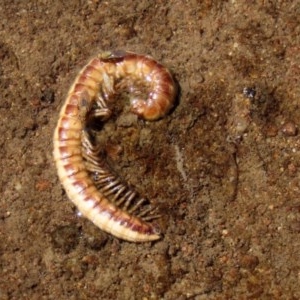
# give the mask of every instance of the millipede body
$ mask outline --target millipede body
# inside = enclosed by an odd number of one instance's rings
[[[103,123],[110,117],[111,111],[107,103],[112,103],[117,94],[126,91],[129,95],[131,111],[146,120],[157,120],[169,112],[173,105],[176,93],[176,88],[170,72],[151,57],[123,51],[102,52],[92,59],[79,73],[69,91],[60,113],[59,118],[54,134],[54,156],[59,178],[69,198],[75,205],[81,213],[101,229],[121,239],[136,242],[143,242],[156,240],[160,238],[160,230],[151,223],[151,213],[153,209],[143,205],[147,201],[143,198],[138,198],[137,193],[131,189],[109,170],[101,151],[95,142],[93,123],[98,122]]]

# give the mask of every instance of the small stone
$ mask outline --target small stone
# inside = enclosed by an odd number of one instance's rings
[[[82,262],[88,265],[90,265],[94,267],[96,267],[99,263],[98,257],[95,255],[87,255],[82,258]]]
[[[292,176],[296,175],[297,171],[297,166],[293,163],[289,163],[287,167],[288,171],[288,173],[291,177]]]
[[[259,263],[259,261],[257,257],[253,255],[252,255],[247,254],[240,257],[239,262],[241,267],[250,270],[254,270],[255,268]]]
[[[40,97],[41,102],[47,105],[52,104],[54,102],[55,98],[55,94],[54,90],[53,90],[49,88],[48,88],[43,91],[42,92],[41,99]]]
[[[278,134],[278,130],[277,126],[273,124],[271,124],[267,125],[264,129],[265,135],[268,137],[274,137]]]
[[[286,136],[295,136],[297,133],[297,128],[294,122],[290,121],[289,121],[285,123],[284,123],[282,127],[281,128],[282,133]]]

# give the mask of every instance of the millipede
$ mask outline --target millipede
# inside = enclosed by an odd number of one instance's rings
[[[156,61],[152,57],[125,51],[113,51],[99,53],[85,65],[79,73],[69,91],[60,112],[58,121],[54,134],[54,149],[53,153],[60,181],[68,197],[74,204],[82,215],[86,217],[102,230],[121,239],[134,242],[144,242],[158,240],[161,236],[160,228],[152,222],[158,216],[148,200],[142,197],[118,177],[107,164],[103,151],[96,138],[97,131],[112,115],[111,105],[120,93],[127,92],[130,103],[130,110],[144,120],[154,121],[164,117],[174,105],[176,94],[176,85],[169,70]]]

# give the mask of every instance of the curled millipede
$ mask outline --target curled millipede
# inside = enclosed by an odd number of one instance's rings
[[[175,84],[169,71],[151,57],[123,51],[101,53],[90,61],[79,73],[70,89],[60,113],[59,118],[54,134],[54,156],[59,178],[69,198],[76,206],[81,213],[101,229],[121,239],[136,242],[152,241],[160,238],[160,230],[149,221],[157,217],[147,199],[142,198],[112,172],[106,162],[101,149],[95,142],[95,124],[102,124],[109,118],[112,112],[108,105],[115,99],[116,95],[124,91],[128,91],[131,107],[131,111],[146,120],[157,120],[169,112],[173,105],[176,93]]]

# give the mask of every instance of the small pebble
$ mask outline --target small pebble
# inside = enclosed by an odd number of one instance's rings
[[[267,125],[264,129],[264,131],[267,137],[274,137],[278,134],[278,130],[277,126],[273,124],[271,124]]]
[[[241,267],[245,269],[254,270],[255,268],[259,263],[259,261],[257,257],[253,255],[245,254],[246,255],[242,255],[239,259],[239,263]]]
[[[293,176],[297,174],[297,166],[293,163],[289,163],[287,167],[288,171],[288,174],[291,176]]]
[[[46,89],[42,91],[42,94],[40,99],[42,103],[49,105],[49,104],[53,103],[55,99],[55,95],[54,90],[50,89],[51,88],[46,88]]]
[[[297,132],[297,128],[294,122],[290,121],[285,123],[284,123],[282,127],[281,128],[282,133],[286,136],[296,136]]]

